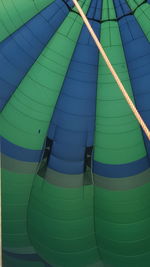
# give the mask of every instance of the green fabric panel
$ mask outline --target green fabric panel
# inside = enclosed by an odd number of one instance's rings
[[[150,23],[150,4],[148,3],[143,3],[142,5],[137,8],[134,14],[134,15],[142,29],[145,35],[150,42],[150,25],[149,27]],[[131,9],[134,10],[137,6],[143,2],[142,0],[134,1],[136,0],[127,0],[127,2]]]
[[[28,194],[30,190],[32,183],[33,174],[21,174],[15,173],[2,169],[2,193],[3,203],[9,204],[9,200],[12,205],[12,201],[18,203],[16,193],[21,195],[22,201],[24,202],[19,202],[19,204],[23,204],[27,202],[28,202],[29,197]],[[6,198],[6,194],[8,194],[9,199]],[[13,188],[12,189],[11,182],[12,181]]]
[[[74,13],[70,13],[50,41],[38,59],[23,80],[5,107],[1,114],[0,120],[1,130],[1,135],[13,143],[26,148],[37,149],[41,149],[43,144],[54,109],[58,97],[74,50],[83,24],[81,17]],[[87,0],[83,7],[84,12],[87,12],[90,0]]]
[[[144,240],[150,237],[150,229],[148,231],[144,230],[149,228],[150,227],[148,227],[150,223],[150,217],[149,219],[140,221],[136,223],[128,224],[121,224],[113,223],[96,218],[96,222],[99,226],[97,233],[97,236],[99,232],[100,234],[100,239],[109,240],[113,240],[116,242],[126,242],[132,243],[134,239],[137,242],[139,242],[139,240]]]
[[[87,229],[89,225],[86,222],[86,220],[81,221],[81,219],[78,223],[78,228],[77,226],[77,222],[61,222],[61,220],[57,221],[56,220],[54,221],[50,218],[49,220],[44,218],[43,214],[40,215],[33,211],[32,210],[32,215],[30,214],[31,217],[30,220],[37,218],[39,222],[39,226],[33,222],[31,226],[29,223],[30,231],[32,231],[32,239],[35,240],[34,242],[36,246],[36,239],[38,243],[39,242],[40,242],[50,248],[48,249],[51,250],[55,250],[61,253],[61,252],[68,253],[83,251],[96,247],[94,234],[89,232],[89,235],[85,234],[85,232],[88,233]],[[44,230],[46,234],[43,234],[43,229],[42,231],[41,226]],[[74,235],[71,235],[73,231]],[[76,227],[75,229],[75,225],[76,223]],[[45,221],[46,223],[43,222]]]
[[[95,207],[97,215],[104,220],[111,221],[109,222],[116,223],[134,223],[140,220],[148,219],[150,215],[150,183],[149,183],[139,187],[131,190],[125,191],[112,191],[98,187],[95,187],[95,193],[94,191],[96,202]]]
[[[149,252],[150,238],[145,239],[143,240],[131,242],[126,242],[120,241],[122,242],[116,242],[111,240],[103,239],[102,236],[100,240],[99,238],[99,244],[103,249],[107,247],[107,250],[113,252],[111,253],[115,253],[125,255],[134,256],[138,254],[148,253]]]
[[[101,1],[103,2],[102,5],[102,15],[101,19],[104,20],[112,19],[116,19],[115,11],[114,9],[113,2],[109,0],[110,1],[106,0]]]
[[[30,246],[31,248],[31,243],[29,238],[28,237],[27,232],[24,233],[14,233],[16,234],[10,233],[12,234],[7,233],[3,233],[2,242],[3,240],[3,248],[4,248],[8,249],[7,248],[11,249],[12,248],[15,252],[16,254],[17,252],[17,248],[25,247],[25,248]]]
[[[94,158],[96,161],[108,164],[125,164],[139,159],[145,156],[146,153],[140,128],[130,108],[125,100],[109,70],[101,56],[99,57],[99,66],[97,90],[96,117],[95,147]],[[104,22],[101,26],[101,42],[107,55],[124,85],[129,95],[134,102],[131,85],[125,58],[118,26],[117,22],[112,21],[110,22]],[[107,19],[112,18],[112,14],[114,16],[112,1],[103,1],[104,12],[110,8],[111,12],[106,15],[106,11],[103,18]]]
[[[143,3],[143,0],[128,0],[126,1],[132,10],[134,10],[140,5]]]
[[[48,261],[46,262],[51,262],[52,266],[59,267],[77,267],[89,266],[93,267],[98,266],[98,267],[102,266],[103,267],[103,265],[96,265],[99,260],[98,256],[97,255],[97,249],[94,248],[89,250],[71,253],[62,253],[55,251],[51,251],[48,247],[44,246],[41,242],[36,242],[36,243],[35,247],[37,251],[40,251],[39,254],[42,257]]]
[[[138,188],[126,191],[112,191],[98,187],[95,187],[94,195],[95,203],[95,226],[97,241],[99,245],[99,249],[101,252],[102,258],[105,257],[105,252],[112,253],[116,255],[124,256],[129,257],[128,261],[125,260],[121,266],[128,266],[127,261],[130,265],[131,262],[130,257],[131,256],[135,257],[139,255],[148,253],[150,245],[150,231],[149,227],[150,223],[150,196],[149,192],[150,188],[150,183]],[[117,258],[112,266],[117,266]],[[139,261],[135,258],[134,265]],[[143,262],[146,263],[146,256],[145,258]],[[108,259],[111,259],[111,255],[106,261],[106,263]],[[105,251],[103,256],[103,250]],[[145,266],[144,264],[141,266]]]
[[[101,249],[101,254],[102,252],[103,258],[104,266],[113,267],[139,267],[143,266],[145,267],[149,267],[150,257],[150,253],[146,253],[134,256],[126,256],[118,254],[110,253],[109,251]]]
[[[31,244],[28,237],[27,232],[26,218],[27,214],[27,207],[32,184],[33,174],[21,174],[15,173],[2,169],[2,219],[3,247],[21,247],[30,246]]]
[[[0,41],[4,40],[7,37],[19,28],[34,16],[47,6],[51,4],[55,0],[20,0],[11,0],[3,1],[5,0],[0,0]]]
[[[60,206],[58,208],[58,200],[51,199],[51,202],[49,203],[45,203],[45,201],[43,199],[39,202],[38,198],[33,195],[32,194],[31,205],[35,208],[35,212],[37,211],[43,214],[45,215],[43,216],[49,216],[49,209],[51,212],[51,219],[54,220],[59,220],[59,219],[63,220],[67,219],[68,220],[77,220],[87,218],[91,216],[92,202],[92,200],[90,203],[90,198],[87,202],[86,198],[83,203],[81,200],[67,201],[61,200]],[[43,211],[43,204],[45,208]],[[37,201],[38,203],[38,209],[37,206]]]
[[[93,185],[77,188],[63,188],[52,185],[38,176],[36,176],[35,182],[33,187],[29,204],[28,217],[28,225],[29,235],[35,247],[40,255],[47,259],[49,263],[54,264],[54,266],[87,266],[87,264],[98,262],[99,257],[97,251],[94,229],[93,212]]]

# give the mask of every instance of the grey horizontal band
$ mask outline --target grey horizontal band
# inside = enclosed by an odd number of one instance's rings
[[[135,188],[143,185],[150,182],[150,168],[149,168],[146,170],[145,171],[133,176],[121,178],[110,178],[93,174],[94,180],[94,184],[97,186],[110,190],[127,190]]]
[[[96,175],[98,174],[93,174],[94,185],[110,190],[127,190],[135,188],[143,185],[150,182],[150,168],[140,173],[133,176],[121,178],[112,178]],[[47,167],[43,178],[47,180],[48,182],[57,186],[68,188],[75,188],[83,186],[86,184],[85,182],[86,181],[84,173],[80,174],[67,174],[61,173]],[[30,174],[35,173],[37,172],[38,164],[37,162],[30,162],[20,161],[9,157],[3,154],[1,154],[1,167],[9,171],[15,172],[17,173]],[[88,182],[87,184],[91,184],[91,182]]]
[[[1,154],[1,168],[3,168],[9,171],[15,172],[18,173],[30,174],[35,173],[37,168],[38,164],[37,162],[32,162],[20,161],[7,156],[3,154]]]
[[[47,169],[45,175],[45,179],[50,183],[61,187],[70,188],[79,187],[83,186],[84,178],[84,174],[68,174],[60,173],[52,169],[48,168]]]
[[[110,190],[127,190],[136,188],[150,182],[150,168],[146,170],[145,171],[133,176],[121,178],[112,178],[101,176],[94,174],[93,175],[94,185],[97,186]],[[47,180],[48,182],[57,186],[68,188],[75,188],[80,187],[85,185],[85,174],[78,174],[80,175],[74,174],[67,174],[61,173],[49,168],[47,168],[45,174],[43,178]]]

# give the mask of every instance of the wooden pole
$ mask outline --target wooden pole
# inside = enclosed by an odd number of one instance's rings
[[[147,126],[140,115],[131,99],[125,89],[122,83],[113,67],[106,54],[100,42],[97,37],[88,20],[82,9],[78,3],[77,0],[72,0],[82,18],[89,31],[97,46],[101,54],[104,59],[104,60],[113,76],[121,91],[130,107],[136,118],[143,129],[143,130],[150,141],[150,132]]]

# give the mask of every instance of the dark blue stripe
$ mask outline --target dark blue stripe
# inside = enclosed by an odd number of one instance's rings
[[[16,145],[12,143],[5,139],[6,138],[1,137],[1,152],[6,155],[17,160],[31,162],[38,162],[40,159],[42,152],[42,150],[33,150],[24,148]]]
[[[75,7],[74,6],[74,4],[72,0],[62,0],[71,8]]]
[[[54,139],[50,159],[48,165],[51,168],[59,172],[71,174],[79,174],[84,172],[85,148],[93,145],[95,121],[95,111],[96,93],[97,83],[98,61],[98,51],[93,40],[90,35],[85,25],[84,24],[79,38],[66,76],[54,112],[49,131],[49,138]],[[92,0],[88,13],[94,16],[97,6],[98,0]],[[92,21],[91,24],[99,37],[99,30],[100,26],[99,23]]]
[[[117,17],[121,17],[125,15],[130,13],[132,11],[125,0],[114,0],[114,3]]]
[[[102,0],[98,0],[97,2],[96,11],[95,9],[94,19],[99,20],[101,19],[101,15],[102,5]]]
[[[48,163],[48,167],[51,169],[53,169],[57,171],[58,172],[68,174],[80,174],[84,172],[84,159],[77,161],[71,161],[68,159],[69,160],[64,160],[60,158],[56,157],[53,155],[51,155]]]
[[[114,165],[101,163],[96,161],[93,161],[93,172],[98,175],[106,177],[115,178],[122,178],[132,176],[144,171],[150,167],[150,165],[149,161],[147,157],[145,157],[141,159],[127,164]]]

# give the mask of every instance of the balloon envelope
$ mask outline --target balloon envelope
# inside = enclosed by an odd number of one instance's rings
[[[4,266],[11,267],[24,266],[49,267],[84,267],[89,266],[136,267],[149,266],[150,256],[150,144],[125,100],[100,54],[94,42],[76,9],[72,1],[64,0],[22,1],[0,1],[0,42],[0,107],[2,179],[2,237],[4,254],[3,258]],[[87,16],[106,53],[123,84],[146,124],[150,127],[150,1],[134,0],[79,0],[80,5]]]

